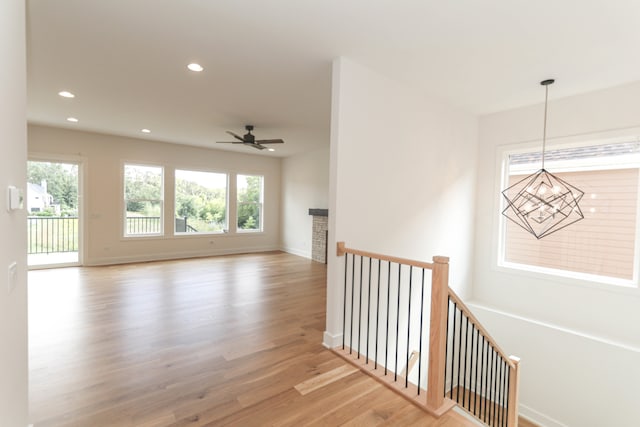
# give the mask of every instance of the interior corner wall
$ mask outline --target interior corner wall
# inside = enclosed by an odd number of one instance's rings
[[[478,164],[474,277],[473,297],[477,304],[477,313],[504,349],[522,358],[521,403],[535,421],[544,426],[574,426],[633,425],[640,419],[640,407],[632,403],[620,405],[625,396],[636,396],[640,376],[640,324],[640,293],[637,288],[629,289],[540,275],[525,274],[497,267],[497,239],[500,216],[499,204],[500,194],[498,150],[505,144],[528,144],[541,139],[543,104],[532,106],[480,117],[480,148]],[[588,140],[625,135],[636,139],[640,134],[640,82],[562,99],[550,99],[547,149],[565,137]],[[557,402],[564,399],[568,404],[561,405]]]
[[[28,125],[28,149],[30,156],[34,153],[57,156],[73,156],[86,159],[84,189],[85,252],[84,265],[95,265],[240,253],[276,250],[280,249],[281,159],[269,157],[117,136],[36,125]],[[264,176],[264,233],[239,233],[188,235],[175,236],[167,232],[161,237],[123,238],[123,216],[122,167],[125,162],[164,166],[165,182],[165,219],[171,217],[174,207],[172,182],[175,169],[186,169],[234,174],[252,174]],[[171,228],[170,223],[164,230]],[[235,219],[229,218],[230,223]]]
[[[0,234],[3,240],[0,249],[0,427],[25,427],[28,422],[28,367],[26,237],[26,214],[24,209],[8,211],[6,197],[7,186],[14,186],[26,193],[26,160],[27,156],[26,117],[26,52],[25,29],[25,2],[21,0],[5,0],[0,3],[0,91],[2,98],[0,105],[0,144],[2,151],[0,158]],[[15,262],[17,267],[14,284],[9,283],[8,267]]]
[[[307,213],[310,208],[328,209],[329,177],[329,152],[328,148],[284,158],[282,162],[282,218],[281,222],[282,236],[282,250],[290,253],[308,258],[312,257],[312,217]]]
[[[475,116],[447,105],[346,58],[339,58],[334,62],[332,104],[330,170],[328,300],[325,344],[341,332],[339,259],[335,255],[336,241],[343,241],[350,247],[412,259],[430,261],[434,255],[450,256],[450,285],[463,296],[470,294],[471,280],[474,194],[475,190],[477,139],[477,120]]]

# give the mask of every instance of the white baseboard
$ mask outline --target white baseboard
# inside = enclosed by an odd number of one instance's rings
[[[89,260],[83,265],[90,266],[97,266],[106,265],[123,264],[143,262],[181,259],[238,254],[266,252],[280,250],[280,247],[268,247],[256,247],[236,248],[205,251],[190,251],[141,255],[136,255],[116,257],[112,257],[94,258]]]
[[[334,335],[326,331],[325,331],[323,335],[323,346],[330,349],[334,348],[342,344],[342,334],[340,334]]]
[[[282,247],[279,249],[290,254],[310,259],[312,259],[312,255],[311,252],[290,247]]]
[[[568,427],[567,425],[562,423],[539,412],[521,403],[519,405],[519,416],[528,420],[536,424],[541,427]]]

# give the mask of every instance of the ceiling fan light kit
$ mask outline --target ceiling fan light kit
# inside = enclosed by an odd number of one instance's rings
[[[241,136],[231,131],[227,131],[225,132],[237,139],[234,141],[217,141],[217,143],[236,144],[241,144],[249,146],[259,150],[263,150],[266,148],[268,148],[263,145],[272,144],[280,144],[285,142],[281,139],[270,139],[256,140],[254,135],[251,133],[255,127],[252,125],[244,125],[247,132],[245,135]],[[269,151],[275,151],[270,149]]]
[[[546,140],[546,133],[548,94],[548,87],[555,80],[550,79],[540,82],[545,87],[545,101],[542,154],[542,164],[541,169],[512,185],[502,192],[507,204],[501,214],[539,239],[568,226],[585,218],[578,204],[583,197],[584,192],[547,171],[544,166],[544,159]]]

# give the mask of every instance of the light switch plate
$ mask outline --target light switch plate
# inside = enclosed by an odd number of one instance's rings
[[[17,284],[17,262],[12,262],[8,267],[8,293],[11,293],[15,288]]]

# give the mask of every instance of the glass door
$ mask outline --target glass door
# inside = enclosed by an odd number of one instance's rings
[[[79,250],[81,230],[79,212],[79,164],[71,162],[49,161],[28,161],[28,169],[26,206],[27,212],[27,238],[28,264],[31,268],[36,267],[76,265],[80,264]]]

